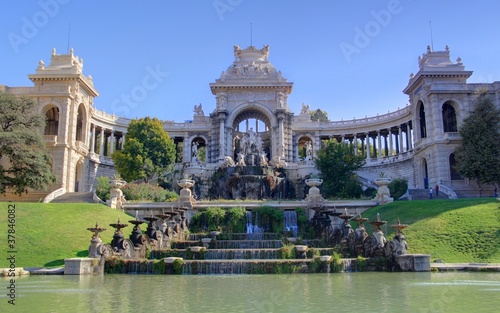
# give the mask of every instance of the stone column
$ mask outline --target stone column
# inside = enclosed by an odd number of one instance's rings
[[[393,154],[393,141],[391,129],[389,127],[389,135],[388,133],[389,139],[389,155],[392,156]]]
[[[366,136],[366,159],[369,160],[371,159],[370,144],[370,140],[369,133],[364,133],[366,134],[365,138]]]
[[[187,135],[184,135],[183,140],[183,159],[182,161],[183,163],[188,162],[191,160],[191,144],[188,139],[189,139]]]
[[[377,132],[377,150],[376,155],[379,160],[382,156],[382,150],[381,137],[381,133],[379,129]]]
[[[95,126],[93,123],[91,126],[91,135],[92,133],[90,140],[90,153],[94,153],[95,149],[95,136],[96,138],[95,130]]]
[[[389,156],[388,140],[387,137],[389,135],[385,135],[383,136],[384,140],[384,147],[385,155],[388,156]]]
[[[353,137],[353,141],[354,155],[357,156],[358,154],[358,150],[357,146],[358,142],[357,140],[357,136],[355,133]]]
[[[114,130],[111,130],[110,139],[110,145],[109,145],[110,147],[109,156],[113,156],[112,155],[114,151],[115,139],[115,134]]]
[[[102,156],[103,156],[104,150],[104,128],[101,127],[100,132],[100,138],[99,155]]]
[[[223,114],[219,115],[220,126],[219,133],[219,150],[220,148],[219,155],[219,160],[223,160],[225,156],[225,120],[226,118]],[[248,119],[247,121],[247,131],[248,129]]]
[[[278,116],[278,126],[279,132],[278,151],[278,156],[283,157],[285,157],[284,134],[283,116],[279,115],[281,116]]]
[[[399,153],[403,153],[404,152],[403,145],[403,139],[401,125],[398,125],[398,133],[399,141],[398,139],[399,147]]]
[[[407,122],[408,138],[409,142],[408,140],[408,150],[412,150],[413,148],[412,138],[410,122]]]
[[[125,141],[126,133],[122,133],[122,144],[121,149],[123,150],[125,143]]]

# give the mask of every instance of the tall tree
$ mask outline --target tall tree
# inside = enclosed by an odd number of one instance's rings
[[[41,134],[44,128],[45,122],[44,116],[39,114],[36,103],[28,98],[18,98],[13,95],[0,92],[0,194],[4,194],[11,190],[18,195],[27,192],[28,188],[36,190],[46,189],[50,183],[55,182],[55,177],[51,169],[52,159],[46,148]]]
[[[316,166],[320,172],[323,180],[322,188],[322,194],[326,197],[351,197],[356,196],[353,191],[360,188],[354,188],[359,185],[355,171],[362,167],[365,161],[363,155],[355,155],[351,146],[345,143],[339,143],[334,139],[323,141],[323,146],[317,151]]]
[[[320,109],[316,109],[309,112],[309,113],[311,116],[311,120],[315,122],[319,121],[320,122],[327,122],[329,121],[328,117],[328,113],[325,111]]]
[[[455,169],[463,176],[472,179],[476,179],[479,183],[494,184],[492,183],[500,184],[500,146],[498,143],[500,136],[500,109],[490,100],[485,92],[480,92],[476,101],[472,112],[464,121],[459,130],[459,132],[463,140],[461,145],[455,152],[456,165]]]
[[[164,130],[161,122],[156,118],[145,117],[131,121],[127,130],[127,138],[123,150],[115,152],[112,157],[118,172],[126,181],[130,181],[142,179],[147,183],[154,177],[158,177],[164,172],[168,170],[175,161],[176,152],[174,142]]]

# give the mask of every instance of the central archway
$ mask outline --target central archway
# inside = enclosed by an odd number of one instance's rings
[[[255,104],[248,105],[247,104],[232,112],[229,120],[232,131],[231,141],[232,145],[233,158],[237,160],[238,153],[245,153],[244,149],[245,149],[247,145],[244,141],[244,137],[249,135],[259,137],[259,145],[256,149],[264,152],[269,160],[272,156],[273,146],[273,127],[276,124],[274,116],[267,107]]]

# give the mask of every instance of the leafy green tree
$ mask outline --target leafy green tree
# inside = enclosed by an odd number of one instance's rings
[[[496,106],[488,97],[484,91],[479,94],[473,110],[469,116],[465,118],[459,132],[463,139],[462,144],[456,151],[455,155],[456,163],[455,169],[463,176],[472,179],[476,179],[479,183],[494,184],[492,183],[500,184],[500,146],[497,139],[500,138],[500,110]]]
[[[342,198],[349,197],[355,197],[359,196],[360,188],[353,187],[353,185],[359,185],[357,176],[354,172],[362,167],[365,161],[363,156],[354,154],[351,147],[345,143],[339,143],[334,139],[322,141],[322,147],[317,151],[316,166],[321,173],[323,183],[321,188],[323,196],[327,198],[338,197]]]
[[[118,172],[126,181],[132,181],[142,179],[147,183],[153,178],[159,176],[164,172],[170,169],[175,160],[176,152],[174,142],[164,130],[161,122],[156,118],[145,117],[131,121],[127,130],[127,138],[123,150],[115,152],[112,157]]]
[[[35,102],[27,98],[18,98],[12,95],[4,93],[0,93],[0,161],[0,194],[4,194],[10,190],[17,194],[21,194],[27,192],[28,188],[39,190],[46,189],[50,183],[55,182],[55,176],[52,172],[51,166],[52,160],[50,155],[46,149],[42,136],[45,123],[44,115],[39,114]]]
[[[313,110],[308,113],[311,115],[311,120],[316,122],[317,121],[324,122],[328,122],[329,121],[327,112],[320,109],[316,109],[318,110]]]

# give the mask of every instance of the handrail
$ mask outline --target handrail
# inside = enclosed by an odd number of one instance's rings
[[[441,183],[438,183],[439,191],[447,195],[449,199],[457,199],[458,197],[456,193],[449,187]]]
[[[48,203],[55,199],[56,198],[66,193],[66,191],[64,187],[62,187],[60,188],[55,190],[50,193],[43,199],[43,203]]]

